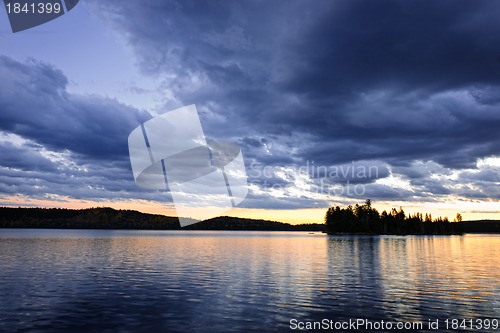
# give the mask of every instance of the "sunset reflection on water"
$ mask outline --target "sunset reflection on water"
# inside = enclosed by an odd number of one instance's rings
[[[291,318],[306,320],[365,318],[375,320],[425,321],[438,318],[498,318],[500,314],[499,296],[500,292],[500,237],[495,235],[439,236],[329,236],[320,233],[284,232],[156,231],[15,230],[1,230],[0,238],[0,331],[55,331],[111,331],[117,327],[131,332],[179,331],[205,332],[207,327],[219,332],[254,331],[281,331],[287,329]]]

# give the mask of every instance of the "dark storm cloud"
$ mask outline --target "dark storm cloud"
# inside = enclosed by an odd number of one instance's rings
[[[481,96],[490,95],[500,84],[500,65],[497,61],[500,41],[500,26],[495,22],[500,5],[490,1],[383,1],[320,1],[252,2],[156,1],[139,4],[109,1],[99,4],[116,15],[112,17],[117,27],[126,33],[140,58],[143,69],[147,72],[176,74],[168,80],[169,86],[183,103],[195,102],[202,105],[214,101],[219,105],[213,110],[228,118],[227,123],[238,125],[240,138],[247,130],[262,133],[307,133],[326,150],[335,150],[338,140],[352,140],[345,148],[352,153],[338,152],[338,162],[364,158],[432,159],[439,155],[445,164],[460,167],[474,160],[476,156],[463,163],[453,155],[455,151],[467,152],[467,148],[486,142],[497,141],[493,134],[484,134],[500,124],[498,116],[484,115],[480,105],[474,103],[462,111],[457,105],[462,102],[453,96],[444,101],[436,100],[436,94],[455,89]],[[498,149],[486,146],[479,155],[498,153]],[[496,98],[481,97],[495,106]],[[362,149],[373,145],[375,149]]]
[[[330,1],[330,8],[318,22],[293,43],[292,53],[294,57],[287,79],[283,84],[287,89],[321,97],[322,93],[334,94],[338,92],[350,93],[388,86],[401,90],[424,90],[432,92],[468,86],[472,83],[498,85],[500,69],[497,62],[500,27],[497,23],[497,16],[500,12],[498,3],[490,1],[355,1]]]
[[[168,200],[165,194],[139,189],[134,181],[128,158],[127,140],[129,132],[150,116],[148,114],[103,97],[77,95],[66,92],[67,78],[61,71],[52,66],[32,60],[25,64],[4,56],[0,56],[0,131],[4,134],[0,135],[0,192],[6,194],[21,194],[36,198],[45,198],[49,195],[67,196],[76,199],[107,200],[122,199],[145,199],[163,201]]]
[[[495,1],[357,1],[174,1],[154,0],[143,2],[110,0],[93,2],[91,8],[125,38],[133,49],[143,72],[159,79],[170,97],[164,105],[165,110],[196,103],[208,139],[237,141],[242,147],[247,167],[255,163],[265,166],[298,168],[312,162],[330,169],[354,162],[379,167],[378,177],[326,178],[327,184],[366,184],[365,196],[376,199],[433,200],[432,196],[459,195],[474,198],[486,197],[497,198],[498,168],[473,173],[460,172],[453,181],[432,178],[436,174],[448,176],[458,169],[475,169],[478,158],[500,155],[500,61],[500,26],[497,22],[500,12],[500,3]],[[51,65],[35,62],[21,63],[5,57],[0,57],[0,130],[16,134],[55,151],[68,151],[78,166],[91,170],[95,184],[104,183],[99,193],[134,191],[127,159],[126,136],[149,115],[112,100],[95,96],[78,96],[66,92],[67,77]],[[264,207],[310,207],[318,204],[303,197],[273,198],[266,192],[251,195],[246,205]],[[414,190],[393,188],[375,182],[393,174],[410,183]],[[266,180],[279,186],[296,185],[295,180],[285,179],[274,173]],[[52,162],[39,160],[40,168],[50,168]],[[143,87],[133,87],[132,94],[146,93]],[[92,194],[82,189],[81,198]],[[267,179],[256,177],[259,185]],[[20,162],[10,159],[12,166]]]
[[[57,165],[45,157],[38,151],[32,147],[17,147],[11,143],[6,142],[0,145],[1,166],[28,171],[32,171],[55,172],[57,169]]]
[[[116,160],[128,158],[127,138],[129,133],[150,115],[122,104],[115,100],[94,96],[83,96],[71,94],[66,91],[68,80],[62,72],[50,65],[34,61],[22,63],[1,55],[0,57],[0,130],[18,135],[56,151],[68,150],[74,154],[92,158]]]
[[[89,162],[71,158],[69,155],[63,156],[52,155],[41,146],[33,143],[15,144],[8,142],[2,142],[0,146],[1,161],[0,166],[0,193],[13,195],[20,194],[27,195],[33,198],[43,199],[51,195],[65,196],[77,199],[96,200],[133,199],[137,198],[161,201],[168,201],[169,197],[164,193],[148,191],[138,188],[131,175],[131,171],[121,163],[104,160]]]
[[[116,30],[124,34],[134,49],[144,72],[162,78],[175,98],[164,107],[196,103],[201,110],[206,132],[212,137],[240,140],[246,157],[266,165],[303,165],[307,161],[332,166],[363,160],[384,161],[412,178],[419,173],[414,161],[433,162],[450,169],[475,168],[478,158],[500,155],[500,138],[496,133],[500,125],[500,61],[500,25],[496,22],[500,12],[500,3],[493,1],[309,1],[153,1],[137,3],[116,1],[96,2],[97,9],[110,15],[104,16]],[[445,194],[448,190],[430,182],[418,191],[423,194]],[[416,194],[392,194],[374,185],[372,196],[377,197],[408,197]]]

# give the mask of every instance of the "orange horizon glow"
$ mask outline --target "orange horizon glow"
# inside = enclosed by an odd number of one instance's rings
[[[13,207],[29,207],[52,208],[81,209],[100,207],[108,207],[120,210],[135,210],[143,213],[156,214],[168,216],[178,216],[172,203],[164,203],[155,201],[139,200],[102,201],[82,200],[56,196],[48,199],[35,199],[20,195],[0,196],[0,206]],[[433,218],[442,217],[448,217],[452,222],[458,212],[462,215],[464,220],[480,220],[485,219],[500,220],[500,202],[493,201],[487,202],[459,202],[437,203],[420,203],[392,201],[388,202],[373,202],[373,207],[380,211],[402,207],[406,214],[413,214],[417,212],[432,214]],[[323,208],[313,208],[291,209],[282,210],[278,209],[244,208],[235,208],[226,212],[222,215],[226,216],[283,222],[292,224],[311,223],[322,223],[327,207]],[[193,216],[185,216],[195,218],[196,210],[193,210]],[[352,202],[362,204],[361,199],[360,202]]]

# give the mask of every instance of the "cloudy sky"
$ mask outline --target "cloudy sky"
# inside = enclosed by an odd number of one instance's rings
[[[141,189],[135,184],[129,160],[127,141],[129,133],[146,120],[179,107],[196,103],[207,139],[236,142],[242,149],[249,178],[250,193],[244,203],[227,214],[295,222],[321,222],[326,207],[361,202],[370,197],[379,210],[402,206],[409,212],[428,212],[453,218],[458,211],[467,219],[500,218],[500,1],[359,1],[355,0],[329,1],[165,1],[82,0],[71,12],[42,26],[12,34],[5,10],[0,9],[0,206],[86,207],[107,206],[175,215],[168,192]]]

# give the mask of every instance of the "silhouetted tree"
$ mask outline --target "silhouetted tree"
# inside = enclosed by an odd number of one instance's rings
[[[328,233],[356,233],[379,234],[447,234],[460,233],[462,228],[460,223],[453,224],[449,222],[448,218],[439,218],[432,220],[431,214],[425,214],[425,219],[423,214],[417,213],[407,216],[401,206],[399,210],[392,208],[390,213],[384,210],[380,215],[375,208],[372,207],[371,200],[366,200],[363,205],[356,204],[353,208],[350,204],[347,208],[333,207],[329,208],[325,215],[325,221]]]

